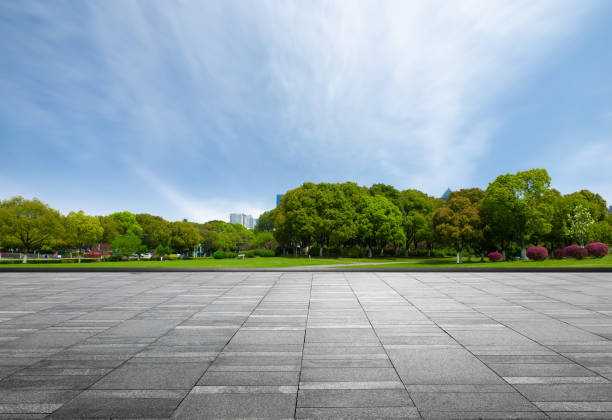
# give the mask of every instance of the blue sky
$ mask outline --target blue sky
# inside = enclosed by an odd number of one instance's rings
[[[171,220],[227,219],[229,211],[257,214],[275,205],[275,195],[307,181],[328,182],[354,181],[362,185],[383,182],[401,189],[416,188],[438,197],[447,188],[484,187],[499,174],[537,167],[548,168],[554,187],[566,194],[586,187],[612,200],[612,1],[365,1],[259,2],[141,1],[6,1],[0,3],[0,186],[0,199],[16,195],[39,198],[64,212],[81,209],[96,215],[122,210],[159,214]]]

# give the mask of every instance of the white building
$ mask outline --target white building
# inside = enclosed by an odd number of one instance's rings
[[[243,226],[248,229],[253,229],[255,224],[255,222],[252,216],[252,215],[234,213],[230,213],[230,223],[233,224],[239,224]]]

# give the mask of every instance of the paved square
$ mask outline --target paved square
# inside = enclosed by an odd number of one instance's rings
[[[105,419],[139,418],[174,419],[322,419],[327,418],[460,419],[612,419],[612,273],[302,273],[298,272],[210,273],[167,273],[0,273],[0,418]]]

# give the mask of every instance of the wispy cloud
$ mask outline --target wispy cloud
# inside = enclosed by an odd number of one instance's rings
[[[448,186],[469,185],[480,162],[491,153],[490,145],[504,116],[490,106],[540,65],[544,58],[574,32],[598,3],[563,0],[442,2],[358,1],[313,2],[261,1],[249,8],[244,2],[149,1],[75,3],[61,5],[27,1],[5,13],[37,24],[21,31],[18,18],[7,20],[4,41],[17,67],[0,85],[15,107],[2,106],[2,116],[19,130],[32,129],[39,143],[49,142],[65,151],[65,159],[77,163],[104,160],[107,172],[136,170],[140,177],[156,178],[155,187],[180,212],[195,218],[220,217],[222,212],[244,209],[256,213],[263,193],[269,196],[307,180],[355,180],[360,183],[387,182],[402,188],[420,188],[434,193]],[[115,158],[117,150],[134,160],[130,166]],[[34,123],[18,117],[32,114]],[[206,197],[224,197],[224,203]]]

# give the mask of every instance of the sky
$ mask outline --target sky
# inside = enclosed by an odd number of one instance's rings
[[[485,187],[498,175],[539,167],[548,169],[554,187],[566,194],[586,188],[612,200],[612,1],[539,0],[425,1],[167,1],[163,0],[47,1],[0,1],[0,200],[13,196],[36,197],[65,213],[82,209],[93,215],[125,210],[158,214],[169,220],[228,220],[230,212],[257,214],[275,207],[275,196],[306,182],[353,182],[368,186],[381,182],[402,189],[415,188],[438,197],[448,188]]]

